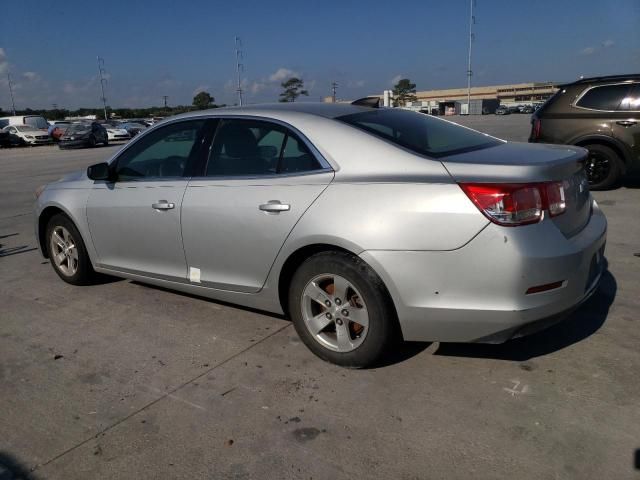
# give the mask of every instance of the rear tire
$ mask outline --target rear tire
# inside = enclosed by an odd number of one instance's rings
[[[70,284],[77,285],[90,285],[96,281],[98,274],[94,271],[81,235],[71,220],[65,214],[56,214],[48,221],[45,238],[48,256],[55,271],[61,279]]]
[[[290,283],[288,303],[289,312],[295,328],[301,339],[312,352],[323,360],[345,367],[362,368],[371,366],[378,362],[398,336],[397,321],[394,307],[382,281],[366,263],[356,256],[343,252],[322,252],[309,257],[296,271]]]
[[[586,169],[588,179],[591,190],[602,190],[609,189],[617,185],[621,178],[623,170],[623,165],[622,160],[616,152],[611,148],[607,146],[598,144],[583,145],[589,152]]]

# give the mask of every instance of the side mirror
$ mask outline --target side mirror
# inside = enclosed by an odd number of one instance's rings
[[[112,179],[112,175],[109,163],[104,162],[102,163],[95,164],[87,168],[87,175],[89,179],[94,180],[103,180],[108,181]]]

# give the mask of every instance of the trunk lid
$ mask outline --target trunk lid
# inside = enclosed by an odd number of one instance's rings
[[[514,142],[507,142],[495,147],[454,155],[440,159],[442,163],[456,182],[497,183],[534,183],[556,181],[562,181],[565,193],[566,209],[564,213],[550,218],[567,238],[576,234],[588,223],[591,213],[591,198],[588,187],[588,183],[584,169],[584,163],[587,157],[587,150],[579,147],[561,145],[529,144]]]

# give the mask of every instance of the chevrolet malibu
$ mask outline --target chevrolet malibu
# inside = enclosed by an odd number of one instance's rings
[[[110,159],[38,190],[35,226],[41,249],[61,279],[76,286],[93,282],[98,273],[123,277],[205,297],[290,316],[302,341],[320,358],[348,367],[375,365],[398,337],[410,341],[477,342],[498,343],[539,330],[563,317],[595,291],[605,264],[603,257],[607,225],[605,217],[590,194],[584,170],[587,151],[579,147],[510,143],[431,116],[395,109],[373,108],[359,105],[299,103],[219,109],[173,117],[142,133]]]

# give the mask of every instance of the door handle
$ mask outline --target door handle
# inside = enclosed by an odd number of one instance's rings
[[[632,120],[620,120],[622,121],[617,121],[616,124],[626,127],[636,125],[637,122]]]
[[[165,200],[160,200],[156,203],[152,203],[152,208],[156,210],[167,210],[175,208],[175,204],[173,203],[168,202]]]
[[[268,213],[279,213],[285,211],[290,211],[290,204],[284,204],[277,200],[271,200],[264,204],[259,205],[259,210],[264,211]]]

